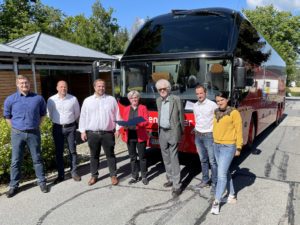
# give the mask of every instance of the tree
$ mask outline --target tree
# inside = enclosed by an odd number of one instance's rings
[[[96,0],[92,7],[93,12],[91,17],[87,18],[82,14],[72,17],[73,16],[68,17],[59,10],[42,4],[40,0],[33,1],[25,0],[4,0],[4,3],[0,5],[0,42],[7,42],[20,37],[37,32],[43,32],[83,46],[110,54],[122,54],[128,41],[128,33],[126,29],[121,29],[117,23],[117,19],[112,17],[113,10],[111,7],[107,10],[104,9],[99,0]]]
[[[101,4],[99,0],[96,0],[92,7],[93,12],[91,18],[86,18],[83,14],[72,17],[67,17],[64,21],[64,29],[59,35],[61,38],[80,45],[93,49],[104,52],[108,54],[123,54],[125,46],[128,40],[128,33],[126,29],[120,29],[116,19],[112,17],[113,9],[111,8],[106,11]]]
[[[96,0],[92,7],[92,15],[90,20],[94,26],[95,30],[97,34],[97,40],[94,44],[97,50],[100,50],[109,54],[118,54],[123,53],[124,47],[128,40],[128,33],[126,29],[122,30],[117,23],[117,19],[112,17],[112,14],[114,10],[110,8],[106,11],[101,4],[99,0]]]
[[[295,64],[297,57],[297,52],[299,52],[300,40],[300,16],[294,16],[289,12],[276,10],[273,5],[262,7],[258,7],[254,10],[242,10],[251,22],[256,28],[274,48],[281,56],[285,60],[287,67],[288,80],[292,80],[295,75]]]
[[[36,0],[34,4],[33,2],[26,0],[5,0],[3,4],[0,5],[0,42],[7,42],[20,37],[39,31],[54,35],[60,33],[62,22],[65,16],[61,11],[41,4],[40,0]]]

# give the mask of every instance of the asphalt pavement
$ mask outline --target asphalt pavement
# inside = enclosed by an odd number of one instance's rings
[[[241,157],[235,158],[231,168],[238,199],[236,204],[222,204],[220,215],[216,216],[210,214],[211,203],[210,188],[204,188],[200,192],[192,190],[191,186],[199,183],[201,176],[198,155],[181,155],[181,174],[184,191],[177,199],[172,197],[170,188],[164,188],[162,184],[166,181],[164,168],[159,151],[149,151],[147,154],[149,162],[149,185],[143,185],[142,181],[132,185],[127,184],[131,177],[129,160],[125,145],[116,149],[118,162],[118,175],[121,183],[117,186],[112,186],[110,180],[105,157],[101,158],[99,180],[94,186],[88,186],[87,183],[90,177],[88,163],[81,165],[80,170],[82,181],[76,182],[70,179],[56,185],[51,183],[55,177],[49,179],[50,192],[45,194],[40,191],[39,187],[32,184],[22,186],[22,191],[12,198],[8,199],[4,195],[0,196],[0,225],[23,224],[27,225],[48,224],[58,225],[62,224],[95,225],[152,224],[161,225],[165,224],[176,225],[202,224],[213,225],[218,224],[227,225],[283,225],[288,224],[295,225],[300,224],[300,191],[299,187],[300,181],[300,156],[299,152],[300,140],[300,101],[288,100],[286,106],[286,116],[279,126],[271,126],[256,139],[253,150],[243,151]]]

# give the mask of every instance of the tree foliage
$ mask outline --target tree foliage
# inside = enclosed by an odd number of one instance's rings
[[[281,56],[285,61],[287,65],[287,71],[290,81],[295,75],[295,63],[298,56],[300,43],[300,16],[294,16],[289,12],[276,10],[273,5],[262,7],[258,7],[254,10],[242,10],[251,22],[256,28],[265,38]]]
[[[20,37],[37,32],[43,32],[60,38],[83,46],[110,54],[122,54],[128,41],[128,33],[126,29],[121,29],[117,23],[117,19],[112,17],[114,11],[111,7],[107,10],[102,6],[99,0],[96,0],[92,7],[92,14],[90,18],[88,18],[81,14],[74,16],[67,16],[60,10],[42,4],[40,0],[37,0],[33,3],[27,0],[4,0],[4,3],[0,5],[0,42],[7,42]]]
[[[39,0],[36,1],[36,3],[32,3],[27,0],[5,0],[3,4],[0,5],[0,42],[7,42],[20,37],[39,31],[55,35],[60,33],[62,22],[65,16],[61,11],[41,4]]]

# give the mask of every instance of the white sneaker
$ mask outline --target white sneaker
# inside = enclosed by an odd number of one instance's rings
[[[227,203],[232,204],[234,204],[238,201],[237,200],[236,196],[232,195],[229,195],[227,199]]]
[[[211,214],[218,215],[220,211],[220,206],[219,202],[215,200],[212,205],[211,212]]]
[[[234,204],[237,202],[237,199],[235,195],[229,195],[228,197],[226,196],[222,197],[220,201],[221,203],[225,203]]]

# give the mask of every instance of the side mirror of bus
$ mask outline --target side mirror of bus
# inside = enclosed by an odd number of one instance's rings
[[[234,73],[235,87],[239,89],[245,88],[246,84],[246,72],[243,59],[241,58],[235,58],[234,61],[234,66],[235,70]]]
[[[244,67],[239,66],[235,67],[235,88],[241,89],[245,88],[246,84],[246,72],[245,67]]]

